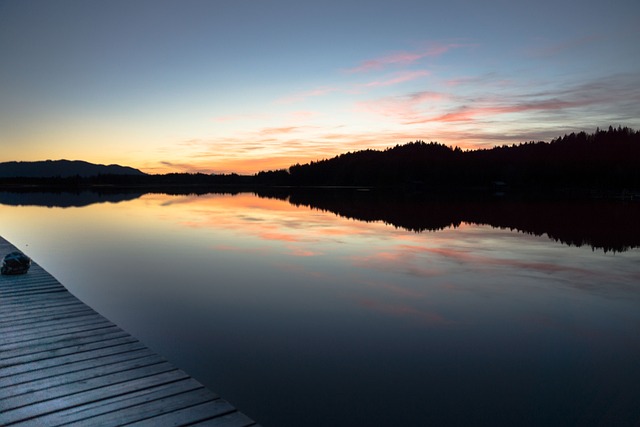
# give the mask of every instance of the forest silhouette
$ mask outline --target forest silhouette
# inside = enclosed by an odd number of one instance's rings
[[[640,189],[640,132],[626,127],[610,127],[606,130],[597,130],[591,134],[583,132],[569,134],[549,142],[539,141],[468,151],[434,142],[415,141],[383,150],[366,150],[346,153],[329,159],[293,165],[286,169],[260,172],[253,175],[186,173],[172,173],[163,175],[102,173],[92,176],[74,175],[45,177],[3,176],[0,180],[0,188],[44,188],[52,190],[99,188],[104,192],[130,190],[157,191],[161,189],[180,192],[190,191],[202,193],[221,187],[232,187],[246,189],[277,186],[308,187],[334,186],[341,187],[399,188],[411,191],[452,190],[540,191],[573,190],[596,190],[609,191],[619,195],[626,192],[637,193]]]
[[[598,130],[591,135],[584,132],[567,134],[548,143],[541,141],[469,151],[465,151],[434,142],[427,143],[420,141],[396,146],[383,151],[368,150],[344,154],[331,159],[289,167],[289,182],[296,185],[331,186],[401,186],[419,188],[483,187],[508,186],[522,189],[575,187],[608,188],[638,188],[640,184],[640,132],[624,127],[610,128],[606,130]]]
[[[99,174],[94,176],[38,177],[0,177],[0,203],[11,205],[35,205],[67,207],[135,199],[145,193],[192,194],[252,192],[261,197],[277,198],[294,204],[329,211],[338,215],[363,221],[379,221],[414,232],[433,231],[466,223],[481,224],[549,237],[566,244],[579,246],[586,245],[607,251],[622,251],[640,246],[640,132],[626,127],[611,127],[591,133],[572,133],[548,142],[531,142],[488,149],[465,151],[438,143],[412,142],[382,151],[364,150],[302,165],[296,164],[285,170],[261,172],[252,176],[176,173],[162,175],[132,174]]]

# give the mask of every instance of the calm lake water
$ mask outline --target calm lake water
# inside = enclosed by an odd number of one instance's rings
[[[156,194],[117,196],[17,194],[3,193],[0,199],[0,234],[31,256],[85,302],[180,367],[266,427],[303,426],[556,425],[638,425],[640,421],[640,248],[640,203],[479,202],[391,200],[350,191],[345,194],[257,196],[253,194],[164,195]]]

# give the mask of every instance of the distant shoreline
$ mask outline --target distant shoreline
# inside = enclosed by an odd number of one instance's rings
[[[161,175],[146,174],[132,168],[115,165],[104,166],[78,161],[10,162],[0,163],[0,188],[9,191],[30,191],[35,188],[50,191],[80,191],[90,189],[94,191],[188,191],[203,192],[221,189],[300,188],[360,188],[428,192],[559,193],[636,198],[640,192],[640,131],[619,127],[592,133],[573,133],[549,142],[540,141],[483,150],[465,151],[434,142],[416,141],[382,151],[368,150],[346,153],[329,159],[290,166],[287,170],[264,171],[251,175],[187,173],[172,173]]]
[[[140,194],[157,193],[183,195],[193,194],[224,193],[234,194],[246,192],[262,195],[287,193],[344,191],[373,192],[379,194],[402,194],[415,196],[420,195],[425,197],[436,196],[455,198],[493,197],[544,198],[571,200],[576,199],[600,199],[634,201],[640,202],[640,189],[613,187],[564,186],[560,187],[534,185],[513,187],[505,185],[477,186],[454,186],[450,185],[430,186],[408,185],[383,186],[339,185],[283,185],[222,183],[218,184],[204,183],[129,184],[67,185],[49,181],[38,183],[2,183],[0,179],[0,192],[15,193],[70,193],[77,194],[85,192],[100,194]]]

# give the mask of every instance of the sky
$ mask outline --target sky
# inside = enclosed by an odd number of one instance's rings
[[[55,0],[0,0],[0,162],[66,159],[132,166],[148,173],[188,172],[252,174],[262,170],[273,170],[363,149],[382,149],[416,140],[433,141],[468,149],[556,138],[566,133],[620,125],[640,129],[640,4],[637,0],[441,1],[325,0],[321,1],[199,0]]]

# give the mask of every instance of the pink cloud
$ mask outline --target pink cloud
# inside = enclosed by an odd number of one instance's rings
[[[592,105],[604,101],[603,99],[587,98],[582,99],[572,100],[553,99],[516,102],[512,104],[502,105],[498,102],[493,106],[491,101],[485,101],[483,106],[480,101],[478,107],[469,107],[465,105],[459,107],[453,111],[440,115],[423,117],[418,119],[404,121],[407,124],[435,123],[468,122],[474,121],[477,117],[496,115],[535,111],[545,111],[550,112],[562,110],[570,108],[577,108]]]
[[[294,256],[301,257],[311,257],[321,255],[321,253],[319,252],[307,250],[300,248],[292,248],[290,254]]]
[[[394,53],[378,58],[363,61],[359,66],[345,70],[351,73],[368,72],[374,70],[378,70],[391,65],[410,65],[424,58],[439,56],[452,49],[464,46],[460,44],[433,44],[428,47],[414,52],[402,51]]]
[[[435,104],[450,99],[451,95],[435,92],[425,91],[415,93],[405,96],[401,96],[387,97],[379,99],[360,102],[356,104],[356,111],[362,111],[381,115],[394,118],[401,122],[410,122],[419,120],[424,116],[419,109],[425,104]]]
[[[422,119],[411,122],[411,124],[421,123],[428,122],[465,122],[472,121],[477,115],[489,113],[492,109],[482,108],[468,108],[464,107],[457,111],[426,119]]]
[[[443,94],[443,93],[427,91],[417,92],[412,94],[408,96],[408,101],[412,104],[419,104],[427,102],[437,102],[446,99],[450,98],[450,95]]]
[[[632,99],[634,91],[629,89],[621,77],[621,82],[594,82],[577,86],[560,88],[556,90],[538,91],[511,94],[503,96],[489,95],[490,89],[483,95],[469,95],[449,93],[422,92],[359,102],[354,105],[356,110],[380,115],[394,119],[396,123],[405,125],[438,124],[446,125],[453,123],[465,125],[479,123],[483,120],[502,120],[502,116],[517,113],[533,113],[542,121],[546,115],[551,120],[561,111],[600,105],[606,106],[624,99]],[[447,81],[445,84],[450,87],[474,83],[481,87],[488,86],[497,86],[499,94],[510,81],[497,79],[495,74],[489,74],[484,76]],[[611,89],[605,91],[603,87]]]
[[[366,87],[372,87],[389,86],[414,80],[430,75],[430,72],[426,70],[420,70],[418,71],[411,71],[407,72],[397,73],[392,77],[388,79],[384,80],[377,80],[362,84],[361,86]]]

